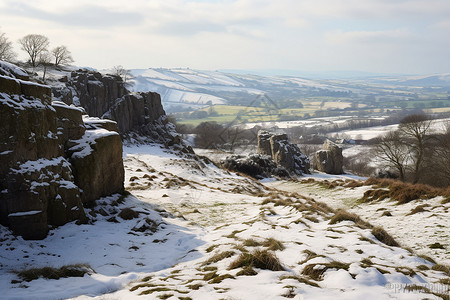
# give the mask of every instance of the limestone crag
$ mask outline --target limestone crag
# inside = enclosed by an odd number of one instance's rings
[[[83,107],[89,116],[117,121],[119,132],[125,139],[132,132],[144,135],[151,141],[161,143],[167,146],[181,143],[181,139],[174,129],[174,127],[169,123],[162,105],[160,95],[153,92],[132,93],[125,88],[122,80],[119,76],[107,75],[96,72],[81,69],[76,71],[71,72],[70,76],[66,76],[60,79],[66,86],[56,85],[52,88],[54,97],[67,104],[74,104]]]
[[[343,161],[342,148],[337,145],[329,140],[326,140],[323,146],[323,149],[318,151],[314,154],[313,164],[313,168],[319,171],[324,172],[330,174],[343,174]]]
[[[296,175],[309,174],[310,163],[308,157],[301,152],[297,145],[290,143],[286,134],[282,133],[270,133],[264,130],[260,130],[258,133],[258,153],[264,155],[269,155],[273,159],[275,163],[281,166],[291,173]]]
[[[1,75],[0,100],[0,223],[7,226],[25,239],[40,239],[46,236],[50,226],[59,226],[71,221],[85,222],[87,220],[83,207],[99,197],[123,191],[124,172],[122,158],[122,142],[118,133],[94,126],[92,122],[85,124],[82,116],[83,110],[68,106],[61,102],[51,103],[51,88],[24,80],[26,72],[13,65],[0,62]]]

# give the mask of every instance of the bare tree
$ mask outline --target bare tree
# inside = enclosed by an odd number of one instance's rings
[[[401,120],[398,131],[401,134],[403,141],[409,145],[409,152],[411,156],[413,180],[413,183],[417,183],[421,176],[423,170],[426,151],[430,149],[430,137],[432,120],[427,116],[423,114],[414,114],[406,117]]]
[[[375,146],[375,153],[379,159],[383,161],[390,167],[398,171],[400,180],[404,181],[406,172],[407,165],[410,158],[408,145],[404,142],[399,131],[390,131],[380,138],[378,142]]]
[[[67,48],[66,46],[58,46],[52,50],[52,55],[54,59],[54,63],[55,67],[59,66],[60,65],[66,65],[74,62],[73,57],[72,59],[71,53]]]
[[[434,163],[437,171],[442,177],[443,180],[449,187],[450,183],[450,124],[447,124],[446,131],[442,135],[438,136],[438,146],[436,152]]]
[[[130,70],[125,69],[123,66],[119,65],[112,67],[112,74],[117,76],[121,77],[123,81],[125,86],[128,87],[132,85],[133,84],[129,81],[135,77],[131,74]]]
[[[5,34],[0,32],[0,60],[9,61],[9,62],[15,59],[16,55],[17,54],[13,51],[12,42],[9,41]]]
[[[49,50],[47,50],[49,45],[49,41],[47,37],[42,35],[36,34],[31,34],[25,36],[18,41],[21,46],[21,49],[25,51],[29,56],[31,65],[35,68],[38,64],[40,55],[44,52]]]

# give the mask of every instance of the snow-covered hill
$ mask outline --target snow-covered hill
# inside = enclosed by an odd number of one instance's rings
[[[343,186],[336,198],[332,192],[323,193],[318,189],[299,183],[291,182],[295,190],[283,191],[272,183],[259,182],[228,172],[193,156],[180,156],[156,146],[125,146],[126,189],[133,195],[125,197],[115,196],[99,200],[100,206],[87,210],[91,220],[90,224],[80,226],[72,224],[52,230],[49,237],[41,241],[27,241],[13,237],[6,228],[0,226],[0,284],[2,299],[246,299],[420,299],[427,298],[438,299],[448,292],[448,273],[443,266],[421,257],[384,239],[367,223],[345,219],[337,220],[338,212],[329,207],[347,196],[356,197],[370,187],[360,187],[348,194]],[[15,272],[30,268],[55,267],[80,263],[89,265],[93,270],[81,277],[54,279],[39,278],[28,282],[18,276]],[[435,209],[432,213],[448,220],[448,202],[443,210]],[[430,218],[417,219],[416,226],[428,226]],[[412,246],[413,239],[401,240],[404,247]],[[387,231],[396,233],[395,223],[391,222]]]

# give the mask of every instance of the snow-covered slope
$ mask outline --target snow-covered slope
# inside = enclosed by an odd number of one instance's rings
[[[155,146],[129,146],[125,149],[126,186],[132,195],[125,198],[117,196],[101,199],[97,208],[88,211],[92,224],[78,226],[71,224],[51,231],[51,235],[43,241],[24,241],[11,235],[5,228],[1,227],[0,244],[0,285],[3,299],[59,299],[63,298],[90,299],[285,299],[411,299],[436,298],[432,293],[445,294],[447,275],[435,264],[399,247],[385,245],[375,237],[370,227],[356,224],[350,221],[330,222],[335,214],[333,210],[315,200],[333,201],[333,194],[322,197],[308,189],[302,190],[302,184],[295,192],[285,192],[267,187],[263,183],[222,170],[204,160],[189,156],[179,156]],[[22,280],[13,272],[32,267],[59,266],[78,263],[89,264],[95,272],[80,278]],[[138,214],[128,218],[122,212],[129,207]]]

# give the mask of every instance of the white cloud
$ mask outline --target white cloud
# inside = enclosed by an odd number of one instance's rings
[[[392,70],[406,66],[420,66],[424,70],[450,69],[450,65],[442,48],[450,43],[446,37],[450,27],[450,0],[444,0],[213,0],[76,0],[59,1],[53,0],[0,0],[0,17],[2,29],[13,42],[30,32],[48,35],[52,45],[67,44],[78,64],[103,68],[119,64],[137,67],[162,66],[189,66],[195,68],[279,68],[297,69],[308,68],[359,69],[368,71],[372,68]],[[430,58],[424,54],[433,53],[433,59],[442,63],[430,63]],[[355,56],[348,53],[358,50],[357,63]],[[374,58],[380,59],[374,64]]]

